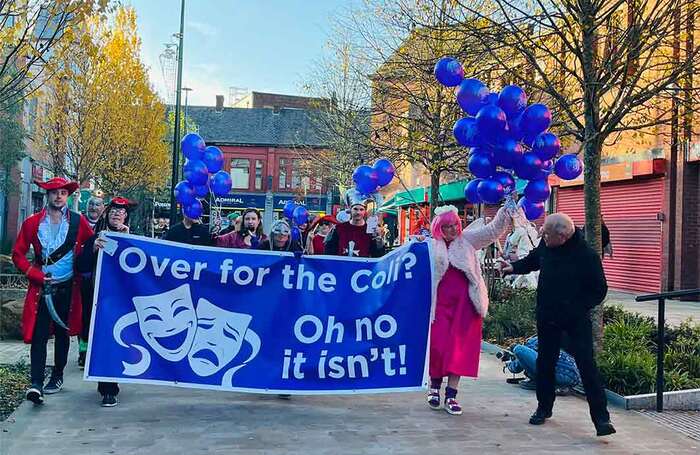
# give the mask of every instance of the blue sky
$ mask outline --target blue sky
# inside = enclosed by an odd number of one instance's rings
[[[252,90],[289,94],[302,94],[300,86],[313,61],[324,53],[331,28],[329,19],[359,0],[186,0],[183,85],[194,89],[189,95],[189,105],[214,105],[216,94],[228,95],[230,85]],[[165,43],[174,40],[170,37],[179,30],[180,0],[126,0],[126,4],[134,7],[138,15],[139,32],[142,39],[142,58],[149,68],[152,84],[165,97],[165,86],[159,61]]]

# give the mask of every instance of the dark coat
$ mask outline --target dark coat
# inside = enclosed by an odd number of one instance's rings
[[[539,270],[537,294],[537,315],[539,319],[555,319],[582,316],[603,301],[607,293],[607,284],[600,258],[585,240],[581,231],[577,229],[572,237],[560,247],[548,248],[543,241],[524,258],[513,263],[514,274],[525,274]]]

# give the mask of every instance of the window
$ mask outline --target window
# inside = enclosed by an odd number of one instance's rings
[[[249,189],[249,175],[250,159],[233,159],[231,162],[231,170],[232,188],[237,189]]]
[[[291,186],[295,189],[301,187],[301,164],[299,159],[293,159],[292,162],[292,170],[291,168],[292,179]]]
[[[279,189],[283,189],[287,188],[288,184],[287,173],[287,160],[283,158],[279,158]]]
[[[255,190],[262,190],[263,188],[263,161],[261,160],[256,160],[255,165]]]

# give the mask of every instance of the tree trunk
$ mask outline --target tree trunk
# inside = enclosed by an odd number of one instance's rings
[[[435,209],[439,203],[439,191],[441,171],[433,171],[431,174],[430,199],[430,218],[434,217]]]

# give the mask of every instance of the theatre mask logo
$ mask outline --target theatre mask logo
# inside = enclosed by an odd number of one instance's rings
[[[114,340],[122,346],[138,350],[142,356],[137,363],[122,362],[124,376],[139,376],[147,372],[151,362],[151,352],[170,362],[179,362],[187,358],[189,366],[194,374],[201,377],[211,376],[226,368],[221,385],[231,385],[232,377],[235,372],[246,365],[256,357],[261,347],[261,339],[250,327],[252,316],[222,309],[204,298],[199,298],[196,308],[193,303],[189,285],[185,284],[169,291],[154,295],[136,297],[132,299],[135,311],[125,314],[116,322],[113,332]],[[123,336],[124,330],[137,323],[140,334],[148,349],[135,340],[124,341]],[[251,352],[244,361],[235,361],[245,343],[250,344]]]

